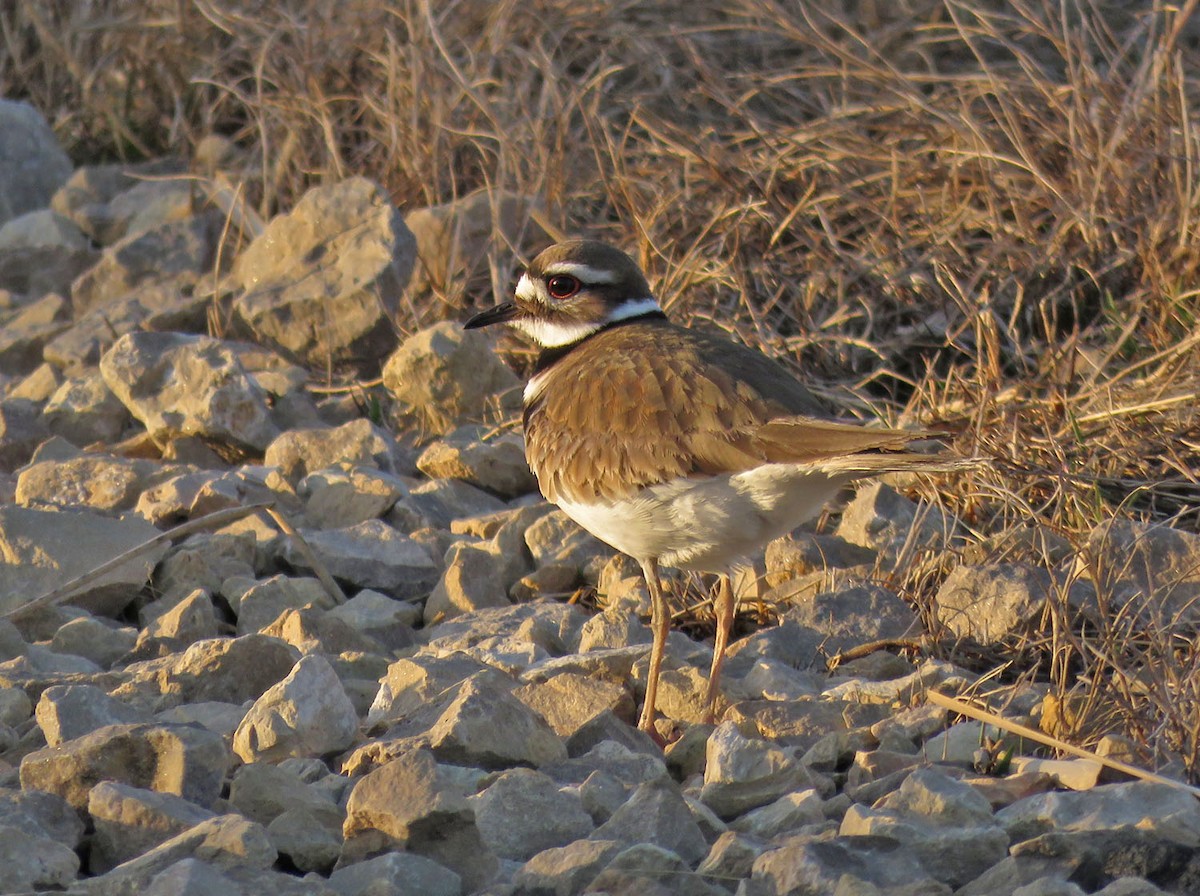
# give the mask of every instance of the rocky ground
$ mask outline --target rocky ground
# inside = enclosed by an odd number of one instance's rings
[[[1168,784],[1099,780],[1096,763],[1017,757],[1005,774],[984,774],[992,731],[924,701],[926,690],[965,691],[978,676],[944,661],[873,652],[826,672],[825,658],[875,639],[916,638],[921,619],[871,572],[920,545],[953,543],[961,524],[878,483],[857,490],[832,534],[797,533],[771,545],[765,556],[778,622],[736,642],[727,665],[722,723],[697,724],[711,648],[674,631],[659,706],[680,735],[665,751],[632,726],[648,659],[647,599],[636,569],[538,498],[512,420],[521,384],[485,338],[445,322],[395,342],[407,287],[488,234],[475,199],[402,217],[373,183],[353,179],[312,190],[291,212],[258,226],[178,174],[221,165],[219,142],[191,162],[73,169],[30,107],[0,103],[0,453],[0,891],[111,894],[521,894],[986,894],[1143,896],[1200,891],[1200,801]],[[1085,609],[1098,590],[1147,596],[1166,570],[1174,588],[1155,612],[1177,613],[1200,593],[1196,537],[1117,521],[1093,534],[1115,578],[1098,584],[1061,567],[960,562],[939,587],[935,613],[948,631],[990,642],[1040,618],[1050,591],[1063,587]],[[383,357],[387,407],[319,387],[310,372]],[[1006,713],[1028,723],[1043,711],[1045,693],[1032,684],[1012,691]],[[567,600],[585,585],[597,593],[598,611]],[[246,233],[248,246],[228,254],[230,229]]]

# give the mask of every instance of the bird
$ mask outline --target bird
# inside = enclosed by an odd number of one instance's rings
[[[946,453],[932,455],[903,450],[933,433],[885,428],[834,419],[811,391],[777,361],[724,335],[670,322],[637,262],[609,243],[578,239],[553,244],[535,256],[518,279],[513,298],[471,316],[463,326],[469,330],[507,323],[540,349],[522,398],[526,458],[542,494],[585,530],[639,563],[650,596],[652,640],[645,695],[637,726],[654,737],[658,683],[671,621],[660,578],[660,567],[716,573],[714,654],[703,701],[705,721],[713,721],[721,670],[737,606],[729,573],[770,542],[816,516],[844,485],[859,478],[895,471],[948,472],[970,466],[971,460]]]

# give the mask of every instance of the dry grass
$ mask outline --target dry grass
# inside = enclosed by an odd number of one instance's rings
[[[948,427],[962,450],[994,455],[995,467],[942,484],[940,500],[979,532],[978,556],[1070,567],[1092,528],[1122,514],[1197,529],[1198,469],[1200,186],[1196,0],[1173,5],[1096,0],[918,0],[808,4],[771,0],[675,3],[536,0],[322,4],[307,0],[129,4],[50,0],[0,7],[0,90],[39,105],[78,160],[184,152],[209,131],[230,135],[251,154],[246,189],[264,214],[286,207],[312,183],[362,172],[387,185],[402,208],[444,202],[483,186],[542,198],[552,228],[618,241],[640,257],[673,314],[710,320],[800,367],[855,412]],[[1117,609],[1096,628],[1082,628],[1058,600],[1041,639],[1019,653],[1064,695],[1082,680],[1092,705],[1156,750],[1200,768],[1198,657],[1189,625],[1132,634]],[[464,294],[465,276],[418,306],[406,329],[491,300]],[[942,574],[937,563],[914,566],[900,586],[917,601],[926,600]],[[499,240],[486,259],[497,291],[508,289],[514,259]]]

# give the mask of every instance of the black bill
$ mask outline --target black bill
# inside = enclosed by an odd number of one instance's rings
[[[477,313],[464,323],[464,329],[473,329],[510,321],[519,314],[519,308],[515,303],[507,302]]]

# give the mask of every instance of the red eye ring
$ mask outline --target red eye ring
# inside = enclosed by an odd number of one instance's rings
[[[550,296],[558,301],[569,298],[577,293],[583,284],[574,276],[563,274],[551,276],[546,283],[547,290]]]

